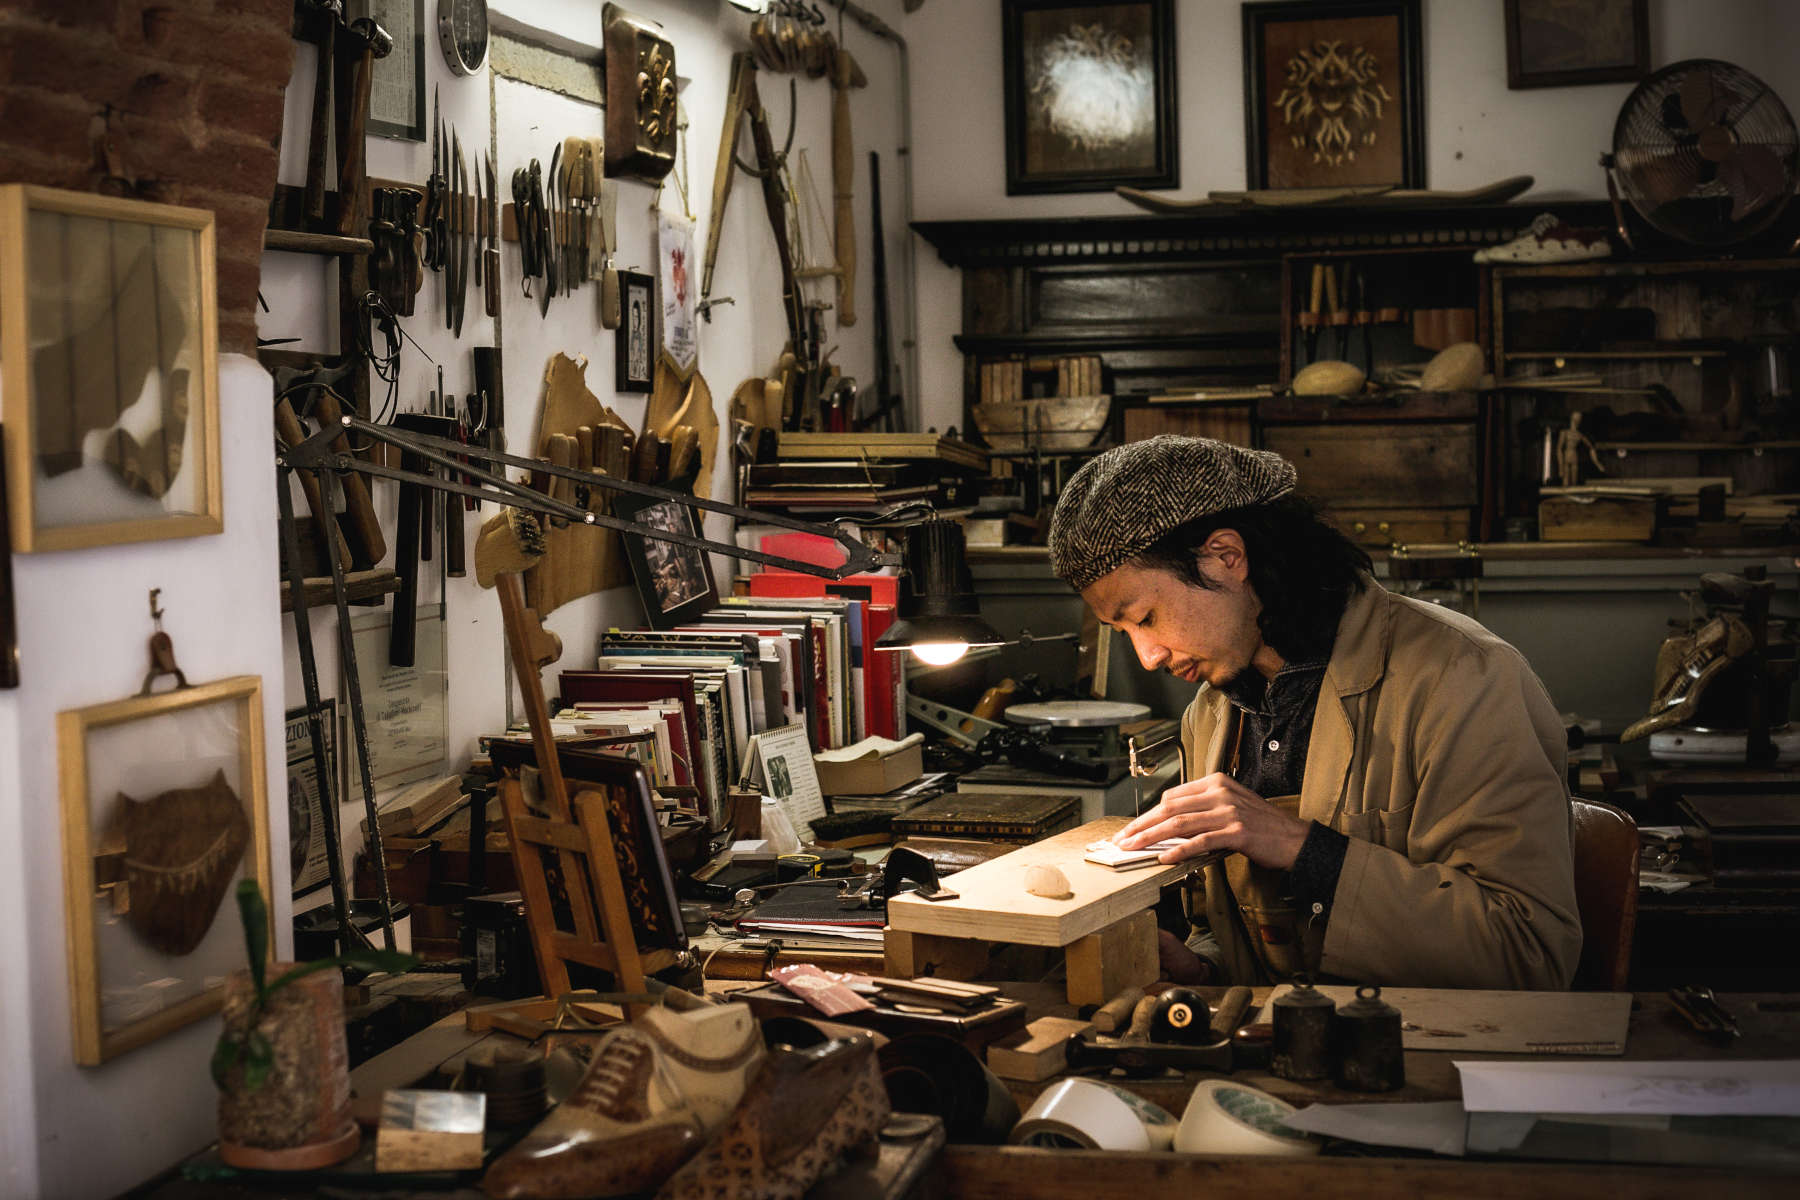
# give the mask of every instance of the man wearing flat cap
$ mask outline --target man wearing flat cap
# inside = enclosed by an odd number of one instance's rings
[[[1144,666],[1201,685],[1181,724],[1190,777],[1126,827],[1119,839],[1128,849],[1179,838],[1163,862],[1206,856],[1203,934],[1164,940],[1165,970],[1193,982],[1260,983],[1304,973],[1383,985],[1558,990],[1569,985],[1582,946],[1573,881],[1565,731],[1549,696],[1518,652],[1473,620],[1384,590],[1370,575],[1370,559],[1293,492],[1296,472],[1281,456],[1200,438],[1160,436],[1107,451],[1075,474],[1056,506],[1050,539],[1052,565],[1102,620],[1126,634]]]

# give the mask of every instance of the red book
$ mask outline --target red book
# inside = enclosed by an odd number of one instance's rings
[[[864,609],[866,616],[865,632],[866,660],[864,675],[868,734],[896,739],[900,737],[904,714],[902,678],[904,652],[883,651],[875,649],[876,640],[896,621],[896,608],[886,604],[867,604]]]
[[[899,576],[858,574],[834,581],[815,576],[766,568],[749,576],[750,594],[754,597],[793,598],[831,596],[863,600],[876,604],[898,606]]]

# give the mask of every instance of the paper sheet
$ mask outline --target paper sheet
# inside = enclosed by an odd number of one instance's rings
[[[1755,1060],[1747,1061],[1626,1061],[1454,1062],[1461,1075],[1464,1106],[1469,1112],[1651,1114],[1699,1116],[1751,1115],[1790,1116],[1800,1113],[1800,1060]]]
[[[1466,1111],[1458,1101],[1408,1103],[1312,1104],[1284,1120],[1289,1128],[1378,1146],[1401,1147],[1460,1157],[1465,1152]]]

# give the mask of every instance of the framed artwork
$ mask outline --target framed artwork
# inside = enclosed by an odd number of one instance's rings
[[[1007,194],[1109,191],[1117,185],[1171,189],[1179,184],[1177,141],[1173,0],[1003,0],[1003,71]]]
[[[391,53],[373,63],[367,124],[369,134],[396,139],[424,142],[428,135],[425,110],[425,85],[424,0],[354,0],[350,16],[371,16],[394,39]]]
[[[1508,89],[1628,82],[1640,80],[1648,73],[1650,60],[1647,0],[1586,0],[1578,6],[1556,0],[1504,0]]]
[[[1279,0],[1243,5],[1246,103],[1247,186],[1252,189],[1321,188],[1364,186],[1424,187],[1424,169],[1419,0]]]
[[[621,313],[620,326],[615,333],[616,364],[615,369],[615,389],[626,392],[648,392],[652,391],[656,344],[654,334],[655,308],[655,284],[652,276],[637,272],[619,271]]]
[[[584,791],[599,792],[604,798],[630,919],[641,950],[682,950],[688,943],[680,917],[674,878],[665,849],[650,782],[642,764],[622,755],[559,742],[556,751],[571,804]],[[516,739],[494,739],[490,745],[495,766],[518,775],[537,770],[536,750],[530,741]],[[525,788],[528,800],[538,793],[535,781]]]
[[[310,733],[309,707],[288,709],[285,720],[285,755],[288,812],[290,887],[295,898],[307,894],[329,883],[328,849],[323,806],[328,793],[331,803],[340,803],[343,795],[337,771],[338,720],[336,699],[324,699],[319,706],[325,757],[323,766],[317,761]]]
[[[208,211],[16,184],[0,188],[0,413],[8,429],[8,480],[14,547],[21,551],[57,550],[216,533],[223,529],[218,407],[214,216]]]
[[[254,878],[269,895],[270,874],[260,677],[244,676],[59,713],[58,730],[70,978],[76,1062],[95,1066],[218,1011],[225,975],[245,964],[243,934],[232,894],[239,879]]]
[[[719,604],[719,592],[704,549],[669,541],[626,533],[623,539],[649,624],[653,629],[666,630],[693,620]],[[697,538],[701,536],[695,510],[685,504],[620,493],[612,498],[612,514],[656,528]]]

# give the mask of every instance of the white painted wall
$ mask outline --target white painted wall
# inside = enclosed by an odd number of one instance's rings
[[[1602,197],[1605,183],[1596,158],[1611,145],[1611,128],[1631,84],[1508,91],[1501,0],[1424,0],[1422,38],[1427,186],[1457,189],[1516,174],[1534,174],[1540,197]],[[912,98],[916,165],[915,207],[918,220],[1067,217],[1140,211],[1110,193],[1008,197],[1005,192],[1000,5],[940,2],[909,16],[901,27],[917,64]],[[1245,187],[1245,164],[1241,9],[1238,0],[1175,0],[1180,196]],[[1800,95],[1793,82],[1800,65],[1800,11],[1788,0],[1650,0],[1652,67],[1692,57],[1715,57],[1738,63],[1773,84],[1793,108]],[[923,420],[938,427],[961,422],[962,363],[951,340],[961,325],[960,276],[921,241],[918,249]]]
[[[80,1197],[113,1195],[213,1140],[215,1093],[207,1070],[217,1021],[202,1021],[95,1069],[74,1066],[63,906],[63,865],[56,730],[58,712],[133,695],[145,680],[150,588],[161,588],[165,625],[187,677],[196,683],[247,673],[265,679],[264,745],[280,748],[280,650],[272,480],[270,382],[261,366],[232,354],[219,366],[225,530],[219,535],[102,549],[15,556],[14,571],[22,661],[22,687],[0,693],[0,911],[8,915],[0,924],[0,1105],[0,1195]],[[276,805],[269,818],[272,845],[286,845],[286,805]],[[285,871],[278,860],[275,910],[278,928],[286,927]],[[285,797],[284,773],[270,757],[268,794]],[[234,921],[228,901],[220,919]]]
[[[472,391],[471,346],[503,343],[509,451],[528,454],[548,360],[558,352],[587,358],[586,381],[596,396],[637,429],[646,397],[613,390],[614,335],[598,326],[592,287],[553,300],[546,319],[522,293],[517,244],[503,244],[503,311],[498,330],[472,294],[460,344],[442,326],[442,281],[428,272],[402,354],[401,408],[423,409],[439,361],[452,394]],[[729,200],[712,295],[735,298],[701,327],[701,370],[712,391],[722,432],[713,495],[730,499],[727,404],[737,383],[770,370],[786,338],[775,251],[757,181],[739,172]],[[873,148],[883,155],[883,201],[897,347],[901,305],[897,260],[904,243],[898,143],[897,57],[891,47],[847,20],[843,39],[870,79],[868,88],[853,92],[859,272],[856,326],[836,331],[834,361],[859,380],[872,381],[873,298],[866,152]],[[441,97],[443,117],[457,127],[466,155],[479,156],[495,136],[497,180],[507,197],[512,170],[537,156],[547,168],[554,143],[569,134],[603,135],[603,109],[490,73],[458,79],[428,45],[426,90]],[[703,249],[731,54],[748,46],[749,17],[719,0],[671,0],[635,4],[632,11],[660,22],[675,45],[687,121],[685,175],[697,253]],[[503,728],[508,712],[501,685],[508,669],[497,603],[477,587],[472,570],[466,578],[448,580],[446,635],[449,682],[449,770],[466,763],[478,735]],[[325,320],[331,275],[317,260],[290,254],[266,255],[263,290],[272,310],[258,319],[264,337],[299,336],[306,348],[334,349],[335,322]],[[643,621],[635,590],[627,587],[569,603],[548,616],[546,625],[564,641],[563,669],[589,664],[605,627]],[[830,92],[826,80],[797,79],[796,161],[804,149],[828,223],[831,203]],[[601,5],[572,0],[496,0],[492,10],[568,42],[597,49],[602,39]],[[654,272],[651,244],[657,189],[641,182],[619,181],[619,267]],[[310,47],[301,45],[289,90],[281,182],[302,183],[313,66]],[[369,145],[369,171],[375,177],[423,181],[430,171],[430,145],[374,138]],[[312,614],[324,696],[340,695],[329,608]],[[785,131],[790,105],[786,77],[762,74],[759,86],[778,140]],[[304,702],[291,627],[284,626],[288,707]],[[377,481],[373,493],[392,542],[397,488]],[[350,853],[359,842],[360,797],[343,810]],[[901,18],[898,0],[868,6],[892,26]],[[439,602],[435,571],[421,581],[421,605]],[[705,522],[708,535],[729,540],[729,522],[716,516]],[[662,205],[681,205],[672,180],[660,191]],[[721,560],[716,566],[727,581],[734,566]],[[302,904],[324,903],[329,895],[321,890]],[[470,552],[479,520],[469,517]],[[752,158],[747,135],[739,153]]]

